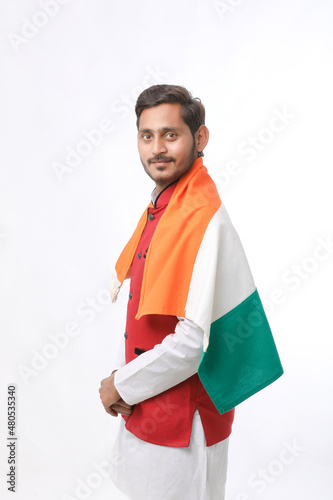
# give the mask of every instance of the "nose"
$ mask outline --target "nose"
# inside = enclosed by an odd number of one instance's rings
[[[167,149],[166,144],[162,137],[160,137],[156,136],[153,141],[152,148],[152,153],[156,156],[167,152]]]

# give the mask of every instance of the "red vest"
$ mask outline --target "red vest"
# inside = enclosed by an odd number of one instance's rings
[[[194,411],[197,406],[199,412],[205,435],[207,446],[210,446],[227,438],[231,432],[234,415],[234,409],[220,415],[211,400],[203,386],[197,374],[194,375],[181,383],[160,394],[135,405],[131,417],[124,416],[126,423],[126,428],[140,439],[154,444],[167,446],[182,447],[188,446],[190,440]],[[155,208],[148,208],[146,225],[143,232],[132,263],[130,291],[128,304],[125,340],[126,364],[144,352],[151,349],[157,344],[161,343],[165,336],[174,332],[178,320],[177,316],[157,315],[146,315],[137,320],[135,318],[139,304],[141,286],[146,255],[149,250],[149,245],[158,223],[165,210],[177,183],[174,183],[161,192],[155,203]]]

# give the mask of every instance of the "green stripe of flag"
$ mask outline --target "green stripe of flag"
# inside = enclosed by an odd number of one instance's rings
[[[238,305],[211,325],[208,349],[202,353],[198,374],[206,390],[220,414],[230,410],[243,401],[273,382],[284,373],[267,318],[257,290]]]

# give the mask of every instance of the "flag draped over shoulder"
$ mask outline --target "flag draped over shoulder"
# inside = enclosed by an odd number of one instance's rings
[[[184,317],[194,322],[204,330],[204,344],[198,374],[207,392],[220,413],[226,412],[274,381],[284,373],[271,331],[240,240],[222,203],[215,185],[199,157],[193,164],[189,171],[181,177],[153,236],[146,259],[137,318],[147,314],[164,314]],[[114,302],[124,280],[130,278],[132,260],[146,222],[147,214],[145,210],[132,236],[122,252],[115,266],[115,275],[110,282],[110,293]]]

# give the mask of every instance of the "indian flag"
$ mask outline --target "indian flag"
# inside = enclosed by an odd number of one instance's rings
[[[271,383],[281,376],[283,371],[270,327],[251,273],[241,241],[228,215],[225,206],[222,204],[209,223],[200,247],[194,267],[186,305],[186,315],[203,328],[205,333],[205,343],[198,371],[199,376],[204,386],[220,413],[226,412]],[[208,261],[211,264],[207,267],[203,263]]]
[[[204,341],[202,357],[198,369],[198,374],[205,388],[219,412],[223,414],[282,376],[283,370],[268,321],[251,273],[241,241],[220,198],[215,185],[202,162],[202,158],[198,158],[187,173],[181,177],[153,236],[146,259],[137,318],[145,314],[167,314],[190,319],[204,330]],[[124,279],[130,278],[132,260],[146,222],[147,210],[140,218],[137,228],[118,259],[110,286],[111,297],[114,302]]]

